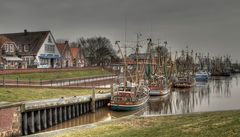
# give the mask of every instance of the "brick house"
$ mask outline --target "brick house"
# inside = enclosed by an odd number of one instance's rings
[[[0,36],[0,49],[1,47],[0,54],[0,65],[1,69],[15,69],[19,68],[20,64],[22,63],[22,59],[17,56],[17,48],[15,42],[11,41],[11,40],[4,36]]]
[[[57,47],[61,55],[60,62],[61,69],[62,68],[72,67],[73,65],[73,58],[72,54],[68,41],[65,41],[65,43],[57,43]]]
[[[56,45],[55,40],[51,32],[52,31],[45,31],[29,32],[25,29],[24,32],[16,33],[0,34],[0,36],[3,36],[9,39],[15,43],[18,55],[18,57],[22,59],[23,60],[22,65],[21,63],[22,68],[29,68],[33,67],[42,68],[53,68],[60,67],[60,58],[61,56]]]
[[[72,57],[73,63],[73,67],[82,67],[86,66],[86,63],[84,55],[82,50],[81,49],[81,48],[76,47],[72,47],[70,48],[72,55],[73,59]]]

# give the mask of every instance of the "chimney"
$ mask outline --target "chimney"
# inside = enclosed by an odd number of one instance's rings
[[[24,29],[24,35],[27,35],[27,29]]]
[[[65,44],[68,44],[68,41],[66,39]]]

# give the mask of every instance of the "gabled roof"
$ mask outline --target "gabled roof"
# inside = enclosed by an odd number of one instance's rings
[[[66,47],[65,43],[57,43],[56,45],[61,55],[63,55],[64,51]]]
[[[13,42],[11,40],[4,36],[0,36],[0,46],[1,46],[6,42]]]
[[[73,58],[78,58],[79,50],[80,49],[76,47],[72,47],[70,48]]]
[[[16,43],[16,45],[29,45],[30,51],[29,53],[32,54],[37,54],[37,53],[41,47],[41,46],[46,38],[50,32],[51,31],[42,31],[32,32],[28,32],[25,30],[24,32],[18,33],[12,33],[4,34],[0,34],[0,36],[4,36]]]

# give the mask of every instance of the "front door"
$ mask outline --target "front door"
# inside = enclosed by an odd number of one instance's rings
[[[54,68],[54,59],[52,59],[50,60],[51,68]]]
[[[68,67],[68,59],[66,62],[66,67]]]

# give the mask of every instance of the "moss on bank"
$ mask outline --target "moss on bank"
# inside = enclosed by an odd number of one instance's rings
[[[55,89],[45,88],[2,88],[4,87],[0,88],[0,101],[15,102],[23,101],[34,100],[44,99],[55,98],[65,97],[76,96],[92,94],[92,90],[90,89],[63,89],[59,88]],[[106,91],[110,91],[108,90],[103,90]],[[103,91],[102,89],[101,91]]]
[[[225,112],[212,112],[195,114],[183,115],[169,116],[147,117],[130,118],[122,120],[117,120],[113,122],[105,124],[100,125],[94,128],[82,130],[81,131],[66,133],[68,134],[61,135],[61,137],[177,137],[175,136],[182,137],[229,137],[240,136],[240,111],[227,111]]]
[[[33,81],[48,80],[65,79],[87,77],[95,76],[110,75],[111,73],[103,69],[98,68],[98,69],[80,70],[69,71],[51,72],[33,73],[20,74],[16,74],[4,75],[6,76],[2,75],[0,76],[0,80],[4,79],[3,78],[3,76],[5,80],[17,80],[18,77],[18,80],[29,80]]]

